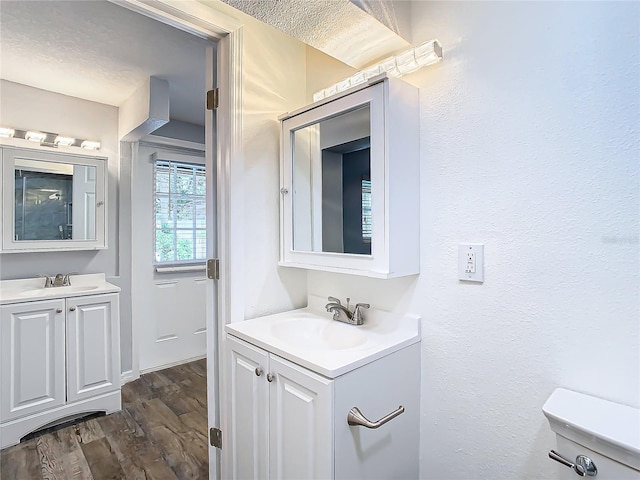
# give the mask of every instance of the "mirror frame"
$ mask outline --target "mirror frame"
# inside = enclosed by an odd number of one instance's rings
[[[287,115],[280,118],[281,122],[281,217],[281,244],[280,265],[318,270],[344,272],[350,270],[355,273],[384,277],[387,266],[388,250],[385,194],[386,190],[386,146],[384,102],[385,91],[383,82],[370,85],[364,85],[347,94],[334,99],[327,99]],[[295,131],[353,110],[366,104],[370,106],[371,171],[372,221],[372,248],[371,255],[313,251],[300,251],[293,248],[293,144],[293,135]]]
[[[0,183],[2,190],[0,209],[3,215],[3,220],[0,225],[0,236],[2,240],[1,253],[11,253],[53,251],[93,250],[107,248],[107,201],[106,197],[107,187],[107,158],[40,149],[33,149],[4,145],[0,145],[0,154],[2,161],[2,167],[0,177]],[[15,184],[13,180],[15,176],[15,160],[22,157],[39,161],[96,167],[96,231],[95,239],[87,240],[24,240],[16,241],[14,237],[15,215]]]

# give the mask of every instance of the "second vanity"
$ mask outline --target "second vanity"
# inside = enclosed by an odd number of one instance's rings
[[[227,377],[227,431],[223,451],[226,467],[225,478],[240,479],[361,479],[418,478],[420,359],[419,318],[408,314],[399,318],[382,311],[368,310],[365,325],[357,326],[336,322],[313,300],[308,308],[263,317],[227,325],[225,357]]]
[[[45,286],[45,278],[0,281],[0,402],[0,449],[17,444],[24,435],[71,418],[97,411],[109,413],[120,410],[119,287],[106,282],[104,274],[70,275],[63,286]]]

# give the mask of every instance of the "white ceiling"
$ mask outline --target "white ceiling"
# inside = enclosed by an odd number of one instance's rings
[[[119,107],[151,75],[168,81],[170,85],[170,118],[204,126],[205,70],[205,49],[209,42],[153,20],[106,1],[16,1],[0,0],[0,78],[34,87]]]

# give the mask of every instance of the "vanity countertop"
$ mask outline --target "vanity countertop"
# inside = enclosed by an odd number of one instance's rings
[[[0,305],[4,305],[18,303],[52,299],[120,292],[121,288],[106,281],[106,277],[104,273],[97,274],[75,275],[70,275],[70,285],[66,286],[44,288],[44,278],[39,277],[35,278],[0,281]]]
[[[359,367],[420,341],[420,317],[409,314],[396,316],[388,312],[368,310],[365,325],[356,326],[332,320],[332,314],[310,308],[304,308],[225,325],[226,332],[232,335],[329,378],[335,378]]]

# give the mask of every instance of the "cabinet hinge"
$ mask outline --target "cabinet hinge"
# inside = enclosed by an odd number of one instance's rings
[[[218,88],[216,88],[211,90],[207,91],[206,96],[206,106],[207,110],[213,110],[219,107],[219,92]]]
[[[222,449],[222,432],[220,429],[216,428],[210,428],[209,437],[210,435],[210,445],[219,449]]]
[[[217,258],[215,259],[208,259],[206,263],[206,268],[207,276],[209,279],[220,280],[220,262]]]

